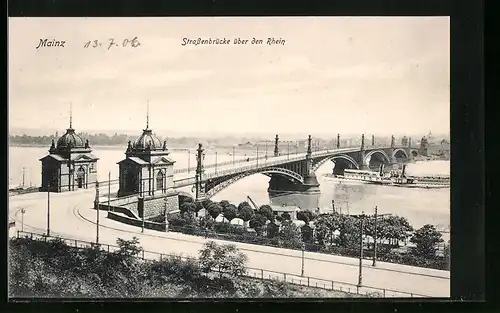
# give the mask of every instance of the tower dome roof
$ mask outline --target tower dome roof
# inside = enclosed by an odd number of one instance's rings
[[[163,146],[161,140],[153,134],[151,129],[144,129],[142,135],[135,140],[132,146],[133,151],[134,150],[143,150],[147,149],[154,150],[158,150],[163,149]]]
[[[57,143],[57,147],[60,148],[85,148],[85,141],[77,134],[76,134],[74,129],[70,128],[68,128],[65,134],[58,139]]]

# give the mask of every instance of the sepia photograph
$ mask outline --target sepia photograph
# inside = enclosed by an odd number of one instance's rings
[[[345,17],[238,17],[8,18],[8,298],[93,298],[238,299],[271,298],[450,298],[450,17]]]

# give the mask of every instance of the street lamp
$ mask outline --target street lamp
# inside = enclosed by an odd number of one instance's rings
[[[96,243],[98,246],[99,242],[99,202],[99,183],[97,180],[95,184],[96,188],[96,191],[95,202],[94,202],[96,210]]]
[[[378,210],[377,206],[375,206],[374,219],[374,250],[373,257],[372,266],[376,266],[377,242],[377,216]]]
[[[24,220],[25,208],[22,208],[21,211],[22,216],[21,221],[21,231],[24,232]]]
[[[232,155],[233,161],[233,167],[235,164],[235,145],[233,145],[233,151]]]
[[[188,150],[188,174],[190,171],[190,151],[188,148],[187,152]]]
[[[302,255],[301,270],[301,276],[304,276],[304,255],[305,245],[303,242],[301,247],[302,249]]]
[[[110,211],[110,193],[111,177],[111,171],[109,171],[108,176],[108,211]]]
[[[47,236],[50,236],[50,183],[48,183],[47,188]]]
[[[215,151],[215,174],[217,174],[217,167],[218,159],[217,161],[218,157],[218,153],[219,152]]]
[[[267,154],[268,156],[267,152],[268,154],[268,142],[266,139],[265,144],[265,151],[266,149],[265,156],[267,160]]]
[[[256,166],[258,169],[259,155],[259,151],[258,149],[259,145],[257,141],[256,148],[256,155],[257,153],[256,160]]]
[[[361,218],[360,229],[360,247],[359,266],[358,285],[357,284],[358,290],[362,285],[362,269],[363,249],[363,238],[364,220],[365,216],[364,211],[363,211],[360,217]]]
[[[142,216],[141,229],[141,233],[144,233],[145,223],[145,201],[144,197],[141,199],[140,199],[142,202]]]
[[[290,141],[288,141],[287,144],[287,161],[289,159],[290,151],[289,152],[290,148]]]

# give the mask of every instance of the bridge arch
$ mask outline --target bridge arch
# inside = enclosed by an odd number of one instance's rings
[[[377,156],[381,158],[382,159],[381,161],[386,164],[391,162],[391,159],[384,150],[372,150],[366,154],[364,159],[362,163],[368,166],[371,164],[369,164],[373,156]]]
[[[402,158],[397,156],[405,155],[402,157],[404,158],[409,158],[408,154],[407,153],[404,149],[395,149],[392,154],[393,157],[396,158]]]
[[[229,175],[219,178],[212,180],[207,181],[206,186],[205,195],[208,199],[211,198],[226,188],[238,181],[246,177],[256,174],[264,174],[268,176],[277,175],[283,176],[289,179],[302,184],[304,183],[304,178],[300,175],[294,172],[287,169],[275,167],[265,167],[251,170],[233,175]]]
[[[322,165],[331,160],[341,160],[339,159],[346,161],[347,165],[347,167],[352,168],[359,169],[359,165],[355,159],[348,155],[334,155],[322,159],[316,162],[313,166],[312,171],[314,172],[319,169]]]

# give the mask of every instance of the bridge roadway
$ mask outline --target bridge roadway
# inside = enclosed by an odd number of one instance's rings
[[[449,297],[450,291],[450,271],[442,271],[395,264],[378,262],[376,268],[372,267],[370,260],[365,260],[363,267],[363,284],[367,286],[390,289],[433,297]],[[96,211],[91,208],[95,193],[93,189],[62,193],[50,193],[50,224],[51,234],[69,238],[90,241],[96,241]],[[138,237],[142,246],[145,250],[163,253],[174,253],[195,256],[206,239],[177,233],[164,233],[146,229],[143,234],[139,228],[117,222],[106,218],[106,211],[100,211],[100,244],[116,244],[116,238],[130,239],[134,236]],[[45,233],[47,228],[47,193],[33,193],[24,195],[10,196],[9,201],[9,216],[16,220],[16,229],[38,233]],[[358,259],[316,253],[305,252],[305,271],[303,275],[353,284],[357,284],[358,274]],[[249,257],[249,267],[258,268],[274,271],[300,274],[301,266],[301,252],[292,250],[240,243],[233,243]],[[24,226],[21,225],[21,210],[25,207]],[[12,227],[11,234],[16,230]]]
[[[221,177],[227,175],[241,172],[242,173],[254,169],[259,169],[268,167],[277,166],[301,160],[305,160],[307,153],[299,153],[297,154],[284,155],[276,156],[268,156],[266,161],[265,156],[259,156],[259,159],[254,158],[247,162],[237,161],[233,164],[225,164],[217,167],[212,164],[205,166],[204,180],[217,177]],[[174,177],[174,188],[179,188],[189,186],[195,184],[195,171],[191,169],[190,173],[184,172],[177,172]],[[312,158],[355,152],[361,151],[359,147],[344,148],[327,150],[312,152]],[[375,149],[384,149],[380,147],[367,149],[365,150],[369,151]]]

